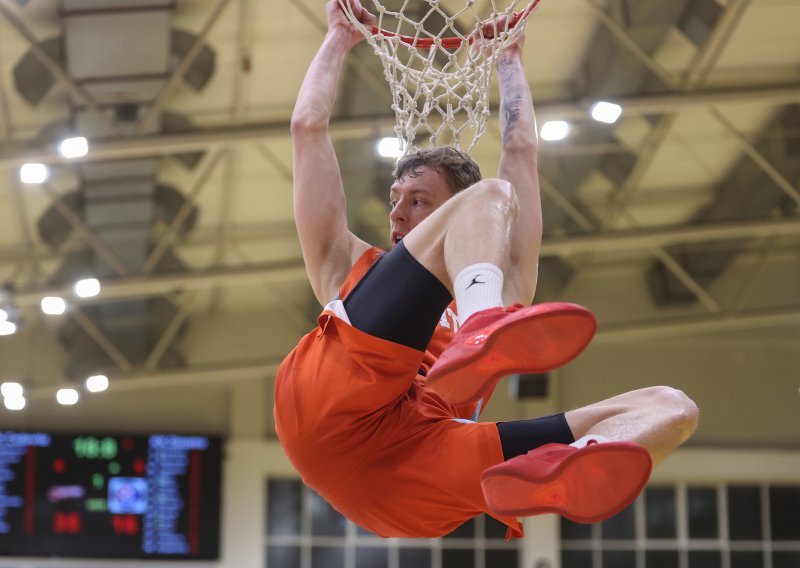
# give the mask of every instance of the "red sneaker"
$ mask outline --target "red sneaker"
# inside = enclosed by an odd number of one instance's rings
[[[582,449],[560,444],[548,444],[490,468],[483,473],[481,479],[483,494],[492,513],[513,516],[529,516],[546,513],[556,513],[577,523],[592,523],[604,520],[618,513],[631,504],[645,487],[652,469],[652,460],[647,450],[638,444],[626,442],[591,443]]]
[[[579,305],[566,303],[546,303],[527,307],[517,304],[503,308],[492,308],[475,313],[459,329],[450,343],[428,373],[427,382],[443,399],[452,404],[461,404],[477,401],[504,376],[514,373],[542,373],[564,365],[580,354],[590,341],[596,331],[596,321],[591,311]]]

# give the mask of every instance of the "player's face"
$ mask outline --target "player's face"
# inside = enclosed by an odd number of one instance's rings
[[[427,167],[422,167],[417,170],[415,175],[407,174],[402,178],[396,180],[390,189],[390,201],[391,209],[390,214],[391,246],[393,247],[424,219],[450,198],[454,195],[442,175]]]

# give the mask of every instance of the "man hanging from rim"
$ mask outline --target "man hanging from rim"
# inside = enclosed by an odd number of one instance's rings
[[[686,394],[668,387],[646,387],[581,408],[535,419],[494,423],[476,421],[501,376],[516,372],[544,372],[576,358],[594,334],[595,318],[583,307],[562,303],[533,305],[542,229],[537,163],[538,146],[532,98],[522,64],[524,36],[504,49],[496,64],[501,100],[502,154],[497,178],[482,179],[477,164],[466,154],[448,146],[412,152],[398,163],[389,193],[391,250],[386,253],[356,237],[348,228],[342,178],[328,128],[345,59],[364,35],[344,16],[338,0],[327,2],[328,33],[307,71],[292,118],[295,219],[311,287],[324,308],[316,326],[283,361],[276,378],[274,413],[279,440],[304,481],[346,517],[367,530],[384,537],[434,537],[446,534],[470,518],[486,512],[507,525],[510,538],[523,535],[518,517],[553,512],[578,522],[595,522],[612,516],[630,504],[645,486],[652,467],[693,434],[699,411]],[[360,23],[371,27],[376,19],[355,0],[348,0]],[[495,22],[484,29],[486,37],[503,24]]]

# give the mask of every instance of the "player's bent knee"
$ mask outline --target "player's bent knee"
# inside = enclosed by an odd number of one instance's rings
[[[487,178],[478,182],[466,190],[473,207],[475,201],[479,201],[483,207],[491,204],[500,205],[512,215],[516,215],[518,208],[518,200],[516,192],[512,184],[505,180],[494,178]]]
[[[670,418],[673,427],[680,431],[684,440],[688,438],[693,433],[697,426],[699,418],[699,409],[693,400],[689,397],[681,390],[666,386],[660,386],[656,387],[651,387],[649,395]]]

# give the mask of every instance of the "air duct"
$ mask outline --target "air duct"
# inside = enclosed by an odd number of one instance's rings
[[[89,94],[118,130],[111,134],[97,115],[84,108],[84,101],[70,98],[71,115],[67,123],[52,127],[46,135],[82,135],[92,140],[120,134],[149,134],[193,128],[186,119],[171,117],[149,121],[145,132],[136,132],[145,109],[152,105],[174,69],[196,39],[190,32],[172,29],[173,0],[61,0],[62,35],[39,44],[55,60],[61,62],[67,74]],[[106,281],[122,274],[141,273],[157,243],[159,229],[171,222],[186,205],[186,199],[178,189],[157,182],[158,161],[155,157],[75,165],[79,187],[45,211],[37,223],[41,238],[56,249],[74,233],[74,225],[61,211],[65,206],[102,241],[107,250],[87,249],[68,256],[52,277],[52,285],[65,285],[88,275]],[[67,376],[78,379],[123,359],[134,366],[145,364],[178,310],[172,296],[86,304],[80,309],[89,324],[76,318],[66,321],[58,336],[68,351]],[[15,87],[33,106],[41,102],[56,81],[30,52],[14,68]],[[215,54],[208,46],[204,46],[183,77],[193,90],[202,90],[214,74]],[[169,249],[152,269],[153,273],[182,271],[186,268]],[[182,366],[183,358],[175,345],[169,345],[156,365],[160,367]],[[195,226],[199,213],[193,205],[178,232],[178,238],[184,238]],[[195,154],[179,157],[187,167],[193,167],[202,155]],[[114,347],[102,347],[96,336],[98,330]]]

